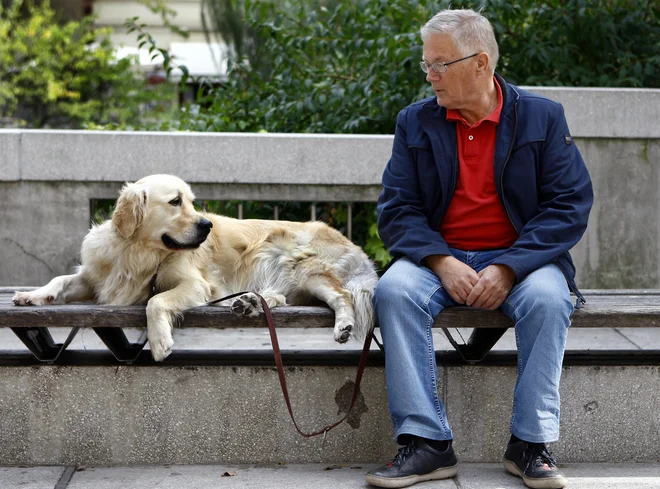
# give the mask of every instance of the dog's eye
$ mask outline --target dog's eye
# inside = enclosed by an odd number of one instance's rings
[[[180,206],[182,202],[180,197],[178,197],[174,199],[170,201],[169,200],[169,204],[173,206]]]

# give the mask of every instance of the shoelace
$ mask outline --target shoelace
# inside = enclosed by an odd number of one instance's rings
[[[394,465],[400,468],[401,466],[409,457],[416,449],[416,445],[413,441],[400,448],[397,453],[391,461],[387,465],[390,467]]]
[[[556,467],[556,462],[547,448],[545,444],[531,444],[531,443],[527,445],[530,450],[530,459],[528,465],[534,464],[535,467],[540,467],[546,464],[551,468]]]

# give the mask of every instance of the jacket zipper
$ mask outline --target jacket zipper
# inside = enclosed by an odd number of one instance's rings
[[[572,280],[567,280],[567,281],[569,288],[576,296],[577,297],[575,305],[575,309],[579,309],[587,302],[586,300]]]
[[[453,197],[457,183],[460,169],[460,166],[458,158],[458,147],[455,152],[454,163],[454,172],[451,192],[450,197],[447,204],[442,214],[446,213],[446,212]]]
[[[509,220],[518,233],[520,232],[515,225],[511,217],[504,197],[503,184],[503,177],[505,169],[510,157],[515,140],[515,135],[517,131],[518,118],[517,117],[517,99],[514,105],[514,127],[513,136],[500,176],[500,180],[501,198],[503,206]],[[572,280],[566,280],[570,290],[577,296],[575,307],[576,309],[580,309],[583,304],[586,304],[586,300]]]
[[[460,167],[458,159],[458,149],[457,147],[455,152],[453,164],[454,164],[454,170],[451,188],[449,196],[445,205],[442,211],[442,215],[445,214],[451,202],[457,184],[459,171],[459,167]],[[440,221],[436,227],[437,229],[441,223]]]
[[[501,200],[506,214],[510,222],[519,235],[520,231],[515,225],[511,217],[504,197],[503,182],[503,177],[504,173],[512,152],[513,146],[515,143],[515,136],[517,132],[517,126],[518,122],[517,113],[517,99],[514,105],[514,125],[513,136],[511,142],[509,146],[508,152],[500,174],[500,178]]]
[[[574,293],[576,297],[575,309],[580,309],[584,303],[586,305],[586,300],[577,287],[573,279],[567,279],[567,283],[570,291]],[[565,276],[566,275],[560,266],[560,269]]]

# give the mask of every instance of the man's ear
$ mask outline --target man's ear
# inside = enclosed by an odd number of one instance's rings
[[[121,189],[112,217],[112,222],[119,232],[124,238],[128,238],[132,236],[141,223],[147,210],[147,192],[143,186],[132,183],[128,183]]]
[[[483,72],[487,72],[490,59],[489,55],[485,52],[482,52],[477,55],[476,60],[476,65],[477,69],[480,73]]]

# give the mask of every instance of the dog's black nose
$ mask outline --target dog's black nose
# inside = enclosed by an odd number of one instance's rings
[[[197,226],[200,230],[204,230],[209,231],[213,226],[212,222],[207,219],[203,218],[197,222]]]

